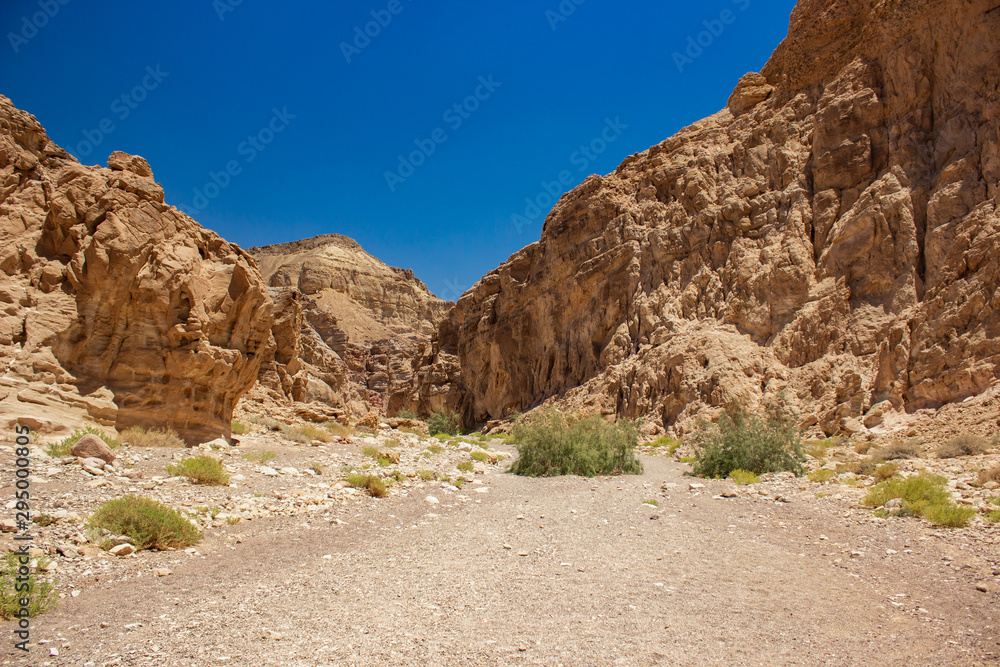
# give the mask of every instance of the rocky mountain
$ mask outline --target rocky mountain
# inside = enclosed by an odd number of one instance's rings
[[[274,334],[277,346],[273,359],[265,359],[261,369],[261,385],[271,398],[280,402],[318,403],[346,412],[364,414],[371,408],[392,413],[398,411],[412,384],[413,360],[420,345],[428,340],[451,303],[437,299],[411,271],[390,267],[366,252],[352,239],[334,233],[294,242],[248,249],[256,260],[277,306]]]
[[[229,435],[234,403],[257,379],[261,356],[272,351],[272,303],[251,257],[167,204],[146,160],[115,151],[104,168],[82,165],[51,141],[37,120],[0,95],[0,364],[0,416],[12,427],[16,422],[54,432],[73,427],[88,418],[121,430],[132,425],[173,427],[191,444]]]
[[[590,177],[562,198],[547,217],[539,241],[521,250],[465,293],[443,321],[419,362],[409,402],[426,406],[430,398],[458,407],[470,424],[551,401],[610,414],[646,416],[659,427],[681,432],[695,419],[736,400],[748,405],[783,403],[828,435],[878,425],[886,412],[935,408],[979,394],[996,381],[1000,370],[1000,215],[1000,8],[995,0],[800,0],[791,17],[789,33],[762,70],[742,77],[724,109],[622,163],[612,175]]]

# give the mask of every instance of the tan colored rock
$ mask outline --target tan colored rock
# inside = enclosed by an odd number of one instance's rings
[[[249,249],[259,265],[277,309],[272,331],[275,342],[275,357],[263,359],[260,381],[274,400],[324,404],[362,415],[371,407],[392,414],[405,407],[413,381],[413,359],[421,344],[427,344],[435,330],[435,324],[450,304],[434,297],[411,271],[390,267],[367,253],[354,241],[341,235],[329,234],[295,242]]]
[[[0,417],[55,431],[79,424],[84,418],[123,429],[132,425],[173,427],[192,444],[219,436],[228,437],[234,402],[256,381],[261,355],[269,347],[272,306],[252,258],[164,202],[163,192],[145,159],[119,152],[110,155],[108,168],[83,166],[48,139],[37,120],[0,95],[0,324],[0,359],[8,370],[0,382]]]
[[[560,199],[547,217],[540,239],[512,256],[463,295],[417,359],[412,402],[458,407],[469,425],[549,402],[610,415],[640,416],[678,432],[736,400],[753,407],[783,403],[826,434],[858,430],[874,405],[885,405],[865,420],[873,427],[891,413],[943,406],[982,393],[1000,378],[1000,188],[1000,59],[1000,15],[987,0],[934,0],[923,4],[800,1],[792,14],[789,34],[759,74],[741,78],[726,109],[625,160],[612,175],[590,177]]]

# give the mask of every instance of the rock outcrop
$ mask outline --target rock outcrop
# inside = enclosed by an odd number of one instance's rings
[[[434,346],[419,364],[413,396],[444,396],[472,424],[551,400],[609,414],[642,416],[680,432],[694,418],[734,401],[784,403],[827,434],[877,425],[885,411],[934,408],[978,394],[997,381],[1000,364],[1000,215],[1000,9],[995,0],[845,1],[799,0],[787,36],[760,73],[743,76],[725,109],[624,162],[611,175],[590,177],[562,198],[547,217],[539,241],[521,250],[467,291],[440,325]]]
[[[366,253],[358,243],[342,235],[328,234],[300,241],[248,249],[257,261],[277,308],[273,330],[276,346],[273,359],[265,359],[261,371],[261,384],[274,401],[315,402],[361,416],[373,408],[392,415],[401,408],[413,383],[413,358],[435,331],[435,324],[451,304],[436,298],[410,271],[391,267]]]
[[[55,431],[77,425],[83,417],[122,429],[129,426],[172,427],[191,444],[230,434],[230,421],[235,402],[257,379],[261,354],[271,350],[272,305],[252,258],[166,203],[145,159],[116,151],[105,168],[83,166],[48,138],[37,120],[0,95],[0,359],[5,373],[0,378],[0,418]]]

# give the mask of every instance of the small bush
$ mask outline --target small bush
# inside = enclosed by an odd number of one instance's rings
[[[400,419],[407,419],[414,420],[418,418],[416,413],[410,409],[403,409],[396,414],[396,417]]]
[[[352,473],[347,475],[344,479],[349,485],[355,488],[366,490],[372,497],[382,498],[387,496],[388,492],[384,483],[378,476],[370,474]]]
[[[336,437],[341,437],[346,438],[354,434],[354,432],[352,428],[339,423],[335,421],[328,421],[323,424],[323,426],[330,434]]]
[[[657,449],[661,448],[665,449],[668,456],[672,456],[681,445],[682,443],[680,440],[668,437],[661,437],[648,444],[649,447]]]
[[[310,465],[311,469],[318,475],[322,475],[324,469],[323,465],[317,462],[312,462]]]
[[[97,428],[90,426],[84,428],[75,430],[71,435],[57,443],[52,443],[47,446],[45,450],[48,455],[55,458],[59,458],[71,455],[71,448],[85,435],[92,434],[102,439],[110,448],[115,449],[119,447],[121,443],[120,439],[110,436],[105,432]]]
[[[643,505],[648,505],[654,507],[658,507],[658,501],[654,499],[648,499],[643,501]]]
[[[426,422],[431,435],[443,434],[450,435],[455,435],[459,434],[461,426],[461,421],[458,414],[449,410],[445,410],[432,413]]]
[[[484,463],[490,461],[490,456],[483,451],[479,450],[475,450],[470,453],[471,458],[477,461]]]
[[[162,447],[179,448],[186,447],[186,444],[172,428],[156,428],[146,429],[140,426],[132,426],[121,433],[121,441],[135,447]]]
[[[975,513],[974,509],[956,506],[952,501],[945,487],[946,481],[943,477],[921,474],[904,479],[890,479],[880,483],[870,489],[862,501],[863,505],[870,507],[881,507],[891,499],[898,498],[902,501],[904,510],[916,515],[921,516],[935,524],[949,527],[964,526]]]
[[[231,423],[231,432],[236,435],[241,435],[247,433],[249,429],[247,425],[234,419]]]
[[[818,469],[808,473],[808,479],[814,482],[824,483],[835,477],[837,473],[833,470],[827,469]]]
[[[270,431],[279,431],[283,428],[281,422],[268,417],[267,417],[253,415],[246,418],[249,422],[263,427]]]
[[[227,485],[230,479],[229,475],[221,461],[211,456],[205,455],[200,455],[183,459],[175,464],[166,466],[166,471],[173,476],[182,476],[186,477],[196,484],[213,485]]]
[[[873,473],[873,477],[880,482],[891,478],[899,471],[899,466],[894,463],[887,463],[877,467]]]
[[[735,483],[739,485],[746,485],[758,483],[760,480],[759,476],[751,472],[740,469],[735,469],[730,472],[729,477]]]
[[[985,516],[987,520],[992,523],[1000,523],[1000,510],[996,510],[988,512]]]
[[[715,425],[702,423],[693,435],[693,443],[695,454],[694,474],[698,476],[724,478],[737,468],[759,474],[770,472],[789,471],[801,476],[803,470],[802,463],[801,438],[792,418],[777,409],[770,410],[765,419],[747,412],[739,405],[726,410]]]
[[[54,581],[41,576],[41,570],[51,562],[45,557],[31,557],[27,566],[23,566],[19,561],[19,555],[9,551],[0,562],[0,619],[7,620],[11,619],[21,612],[21,598],[28,597],[28,618],[33,618],[55,606],[58,598]],[[17,583],[28,585],[28,591],[16,591]],[[24,576],[19,571],[21,567],[27,567],[27,582],[20,578]],[[35,561],[33,566],[30,561]]]
[[[307,444],[314,440],[318,440],[322,442],[330,442],[330,435],[328,430],[312,424],[303,424],[295,427],[286,426],[282,428],[285,437],[296,442]]]
[[[361,450],[362,455],[369,457],[373,459],[377,459],[379,455],[379,451],[376,446],[370,445],[364,445]]]
[[[992,481],[1000,483],[1000,463],[990,468],[980,471],[977,481],[980,486],[989,482]]]
[[[435,443],[427,447],[427,449],[430,453],[434,455],[439,454],[444,451],[443,447],[440,445]]]
[[[242,455],[244,459],[251,462],[256,462],[261,464],[265,464],[274,459],[276,455],[272,450],[262,450],[260,451],[248,451]]]
[[[106,502],[99,506],[89,520],[90,527],[106,530],[113,534],[126,535],[137,549],[156,549],[160,550],[185,548],[198,542],[202,536],[199,530],[179,512],[156,501],[148,498],[130,495]]]
[[[549,410],[536,414],[531,420],[523,419],[514,425],[514,436],[520,456],[510,468],[511,473],[527,476],[579,475],[589,477],[604,474],[641,474],[643,467],[634,452],[638,442],[638,429],[633,422],[624,420],[611,424],[599,416],[585,417]]]
[[[921,447],[918,441],[913,438],[903,442],[893,443],[889,445],[881,447],[871,452],[873,459],[883,461],[912,459],[921,457]]]
[[[952,438],[946,443],[940,446],[937,451],[937,457],[943,459],[964,456],[970,456],[982,454],[991,448],[990,442],[984,438],[976,435],[968,434],[964,434]]]
[[[436,474],[433,470],[425,469],[418,469],[416,472],[419,478],[424,481],[430,481],[436,479]]]
[[[473,472],[474,466],[471,461],[463,461],[455,465],[457,469],[463,472]]]

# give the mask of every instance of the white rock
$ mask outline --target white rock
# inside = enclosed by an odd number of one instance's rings
[[[116,556],[125,556],[130,554],[135,553],[136,549],[133,545],[127,543],[116,546],[109,550],[109,553]]]
[[[424,499],[427,503],[433,504],[437,504],[440,502],[435,496],[431,495],[427,495]]]
[[[220,437],[205,443],[200,444],[199,447],[202,448],[208,447],[210,449],[216,449],[214,448],[225,449],[231,446],[225,439]]]
[[[692,490],[704,488],[704,484],[693,482],[689,484],[689,489]]]
[[[479,487],[474,489],[475,492],[482,493],[486,493],[489,491],[489,487],[482,486],[484,487]]]
[[[153,569],[153,575],[157,577],[164,577],[173,574],[171,569],[163,567]]]
[[[266,476],[276,476],[279,474],[278,471],[268,466],[263,466],[263,465],[258,468],[260,473]]]
[[[457,449],[464,452],[468,452],[472,451],[473,448],[471,444],[464,442],[463,442],[459,444]]]
[[[299,476],[300,472],[294,467],[284,467],[280,469],[280,473],[292,476]]]

